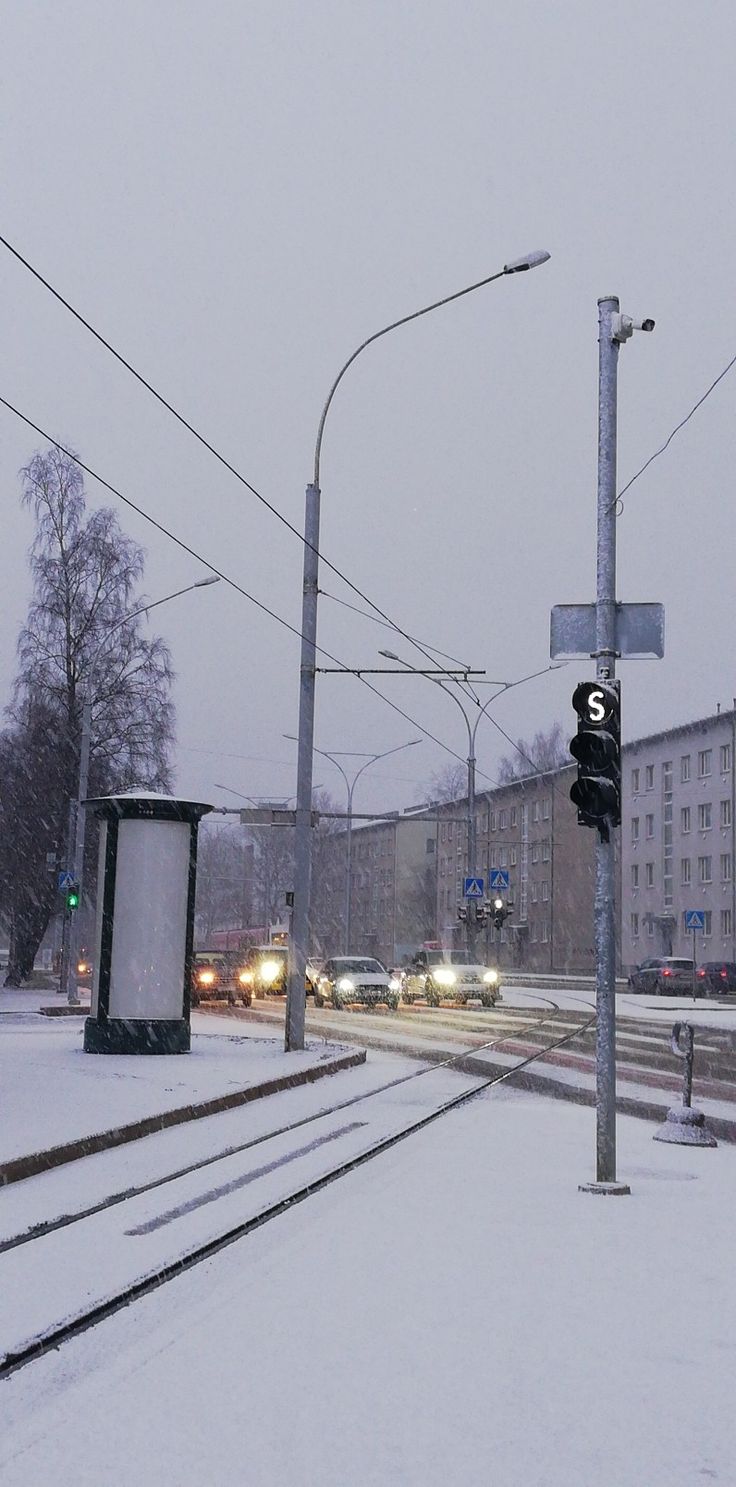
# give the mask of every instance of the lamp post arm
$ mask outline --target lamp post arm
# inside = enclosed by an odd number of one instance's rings
[[[468,294],[504,276],[506,269],[504,269],[395,321],[372,334],[357,347],[341,368],[330,389],[319,422],[315,449],[314,468],[314,486],[319,487],[321,448],[324,428],[328,412],[335,393],[345,373],[360,354],[371,344],[388,333]]]

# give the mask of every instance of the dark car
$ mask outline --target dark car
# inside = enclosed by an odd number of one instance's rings
[[[631,991],[674,996],[686,994],[693,995],[693,962],[688,958],[659,957],[646,960],[631,973],[628,982]]]
[[[719,961],[702,963],[696,971],[696,985],[703,994],[719,994],[736,993],[736,963]]]
[[[227,1000],[231,1005],[239,1001],[246,1007],[252,1003],[252,990],[249,977],[245,973],[242,954],[235,952],[202,950],[195,952],[192,971],[191,1004],[197,1007],[202,1001]]]

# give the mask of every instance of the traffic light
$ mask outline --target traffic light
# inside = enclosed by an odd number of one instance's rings
[[[486,913],[485,905],[482,903],[476,902],[474,906],[474,916],[477,924],[482,925],[485,923]]]
[[[461,921],[466,922],[468,918],[468,910],[467,906],[459,905],[457,910],[458,918]]]
[[[609,829],[620,825],[620,684],[616,681],[580,682],[573,695],[572,702],[578,717],[577,733],[570,743],[570,751],[578,764],[578,777],[570,789],[570,797],[578,809],[578,823],[597,828],[603,841],[609,841]]]
[[[503,928],[504,923],[511,913],[511,909],[504,905],[502,898],[498,897],[493,900],[492,910],[494,927],[499,930]]]
[[[66,893],[66,910],[75,910],[79,908],[80,900],[80,894],[79,885],[75,883],[68,886]]]

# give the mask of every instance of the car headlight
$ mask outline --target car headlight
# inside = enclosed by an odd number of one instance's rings
[[[82,975],[86,974],[88,972],[89,968],[88,964],[84,960],[78,962],[77,969],[77,974]]]
[[[278,976],[281,968],[279,963],[274,960],[269,960],[262,963],[260,969],[260,976],[261,980],[268,984],[272,983]]]
[[[498,973],[494,970],[487,970],[483,976],[483,982],[487,984],[496,984],[498,980]]]
[[[355,984],[349,977],[341,977],[337,983],[337,990],[344,992],[355,991]]]
[[[214,984],[216,977],[215,972],[211,970],[205,970],[200,972],[199,971],[197,978],[201,985],[210,986]]]
[[[252,984],[253,978],[253,973],[249,970],[243,970],[239,973],[238,980],[240,985],[248,985]]]
[[[396,977],[392,977],[389,981],[389,989],[394,992],[399,991],[401,987],[401,983]]]
[[[433,972],[433,978],[438,985],[445,986],[454,985],[457,979],[455,972],[447,968],[439,968]]]

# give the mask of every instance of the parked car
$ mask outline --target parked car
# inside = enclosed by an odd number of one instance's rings
[[[702,994],[719,994],[736,993],[736,963],[719,961],[702,963],[698,968],[696,974],[696,985],[702,989]]]
[[[441,1000],[452,999],[459,1005],[465,1005],[469,999],[480,999],[483,1006],[490,1007],[498,1001],[500,995],[499,974],[497,970],[480,963],[469,963],[466,951],[431,949],[418,951],[403,977],[402,998],[409,1006],[419,997],[425,997],[430,1006],[439,1006]]]
[[[329,1001],[336,1010],[352,1003],[374,1004],[385,1003],[393,1010],[398,1009],[400,984],[397,978],[391,976],[379,961],[373,958],[344,956],[327,959],[314,991],[315,1006],[322,1007]]]
[[[674,996],[686,994],[693,995],[693,961],[687,958],[659,957],[645,960],[629,975],[628,984],[631,991]]]
[[[202,1000],[224,999],[233,1004],[239,1001],[247,1007],[252,1001],[251,980],[245,970],[242,953],[202,950],[195,952],[190,999],[193,1006],[197,1006]]]

